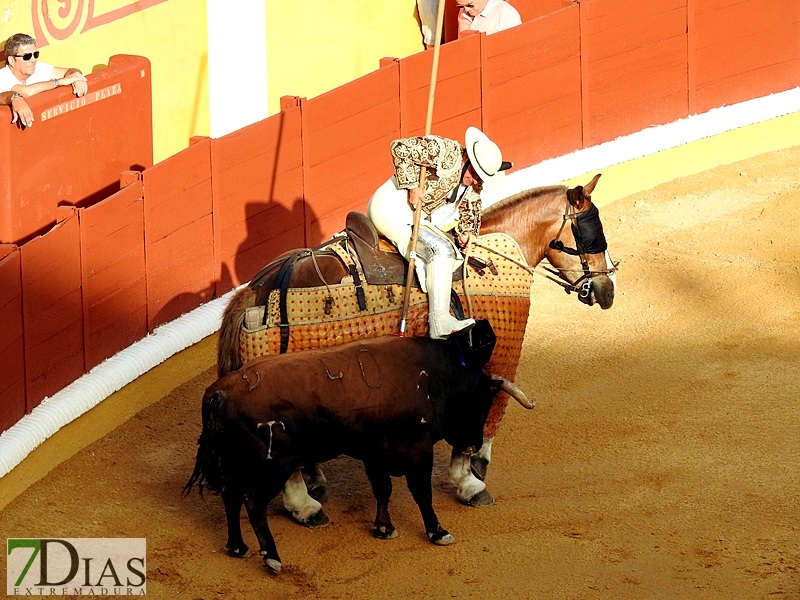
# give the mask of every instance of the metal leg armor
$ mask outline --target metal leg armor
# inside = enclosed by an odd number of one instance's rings
[[[429,303],[429,319],[430,337],[434,339],[445,339],[452,333],[474,326],[475,321],[471,319],[459,320],[450,315],[450,297],[452,285],[452,273],[456,266],[456,255],[451,243],[425,228],[420,228],[418,243],[418,253],[425,262],[425,277]]]

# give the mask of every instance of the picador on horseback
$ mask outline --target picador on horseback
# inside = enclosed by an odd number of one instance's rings
[[[412,137],[396,140],[390,144],[395,174],[374,192],[367,209],[367,215],[380,233],[391,241],[406,259],[410,259],[414,208],[421,202],[424,216],[420,224],[415,261],[416,272],[421,288],[428,294],[430,338],[442,339],[454,332],[474,326],[474,319],[458,320],[450,315],[449,309],[453,271],[462,264],[463,258],[459,249],[467,248],[479,233],[481,218],[481,192],[484,184],[489,186],[501,184],[504,174],[513,164],[502,160],[500,148],[476,127],[469,127],[465,135],[466,149],[456,141],[438,136]],[[424,180],[424,192],[420,185],[422,167],[432,170]]]

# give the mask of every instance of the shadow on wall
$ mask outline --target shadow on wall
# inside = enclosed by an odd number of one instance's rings
[[[296,198],[293,203],[291,209],[276,201],[265,202],[254,200],[245,205],[247,232],[246,237],[239,245],[233,260],[220,264],[216,280],[206,289],[199,292],[185,292],[174,297],[160,309],[155,322],[164,322],[163,317],[170,316],[170,320],[177,314],[184,312],[186,307],[196,307],[240,285],[248,282],[264,267],[277,257],[286,252],[297,249],[296,240],[305,239],[304,230],[306,211],[302,198]],[[315,220],[315,216],[312,211],[308,217]]]

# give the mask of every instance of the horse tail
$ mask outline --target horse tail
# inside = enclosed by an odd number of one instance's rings
[[[225,401],[225,394],[220,390],[212,393],[209,389],[203,399],[202,412],[203,429],[198,440],[198,448],[194,470],[183,490],[182,497],[186,497],[191,491],[192,487],[197,484],[201,497],[205,488],[215,492],[221,492],[223,487],[223,479],[220,461],[219,444],[223,443],[221,436],[223,429],[221,416]]]
[[[221,377],[228,373],[239,369],[242,365],[240,354],[239,337],[240,331],[243,325],[246,309],[255,305],[256,291],[248,286],[236,292],[224,312],[217,348],[218,376]]]

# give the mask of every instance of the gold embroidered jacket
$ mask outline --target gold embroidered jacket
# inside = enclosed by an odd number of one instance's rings
[[[462,168],[462,151],[459,143],[453,140],[437,136],[405,138],[393,141],[390,146],[395,173],[400,189],[411,189],[419,185],[421,167],[425,166],[428,170],[425,183],[423,209],[429,215],[437,208],[445,204],[449,196],[460,183]],[[456,233],[464,233],[471,232],[477,235],[479,230],[481,205],[480,194],[470,187],[459,201],[459,221],[456,226]]]

